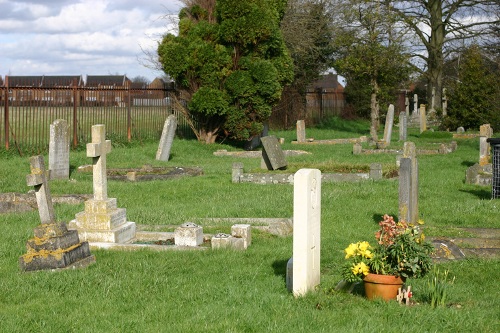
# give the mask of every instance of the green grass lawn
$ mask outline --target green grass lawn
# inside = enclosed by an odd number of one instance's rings
[[[413,286],[415,305],[408,307],[393,302],[369,301],[359,294],[349,294],[333,290],[340,280],[345,248],[351,242],[373,239],[379,216],[386,213],[398,216],[398,183],[396,179],[353,183],[331,183],[322,185],[321,284],[316,291],[297,299],[287,292],[285,282],[285,264],[292,254],[292,237],[278,237],[254,230],[251,246],[245,251],[173,251],[157,252],[146,250],[131,252],[93,250],[97,263],[85,269],[56,272],[19,273],[18,258],[26,252],[25,245],[39,222],[38,212],[0,215],[0,332],[407,332],[500,332],[500,295],[496,281],[500,266],[499,259],[469,259],[439,264],[440,268],[449,271],[456,281],[450,285],[447,306],[432,308],[427,297],[429,278],[406,281]],[[155,161],[157,142],[122,144],[115,142],[107,161],[108,168],[130,168],[150,164],[155,167],[168,166],[201,167],[205,171],[202,176],[145,182],[108,181],[108,197],[117,198],[119,207],[126,208],[128,220],[147,225],[175,225],[194,220],[203,226],[203,218],[235,217],[290,218],[293,212],[293,185],[232,184],[231,179],[232,162],[243,162],[246,170],[257,170],[260,164],[258,159],[213,156],[217,149],[237,150],[232,146],[223,144],[207,145],[195,141],[175,139],[169,162]],[[418,156],[420,176],[419,212],[434,237],[445,233],[450,227],[500,228],[499,201],[490,199],[490,188],[464,184],[465,169],[479,160],[479,139],[460,139],[456,152],[445,155]],[[289,157],[287,162],[314,168],[332,163],[362,165],[378,162],[385,168],[394,167],[396,155],[352,155],[352,145],[301,145],[289,143],[295,139],[295,131],[276,131],[270,133],[286,139],[283,149],[307,150],[313,154]],[[28,158],[0,151],[0,192],[28,192],[25,176],[29,173]],[[92,163],[83,150],[71,151],[71,181],[50,181],[52,195],[92,193],[92,174],[75,172],[78,166]],[[357,137],[368,134],[368,123],[335,121],[307,131],[307,137],[318,139]],[[451,142],[451,138],[426,136],[421,138],[416,129],[410,129],[409,139],[419,147]],[[68,222],[84,207],[58,204],[55,209],[58,220]],[[210,225],[210,232],[229,232],[228,224]],[[402,147],[395,128],[391,147]]]

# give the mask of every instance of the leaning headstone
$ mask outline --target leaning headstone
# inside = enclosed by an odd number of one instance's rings
[[[85,201],[85,211],[77,213],[74,220],[70,221],[69,225],[70,229],[77,229],[81,238],[90,242],[125,243],[130,241],[135,237],[136,223],[127,221],[126,216],[126,209],[122,208],[117,208],[117,202],[116,198],[108,198],[107,191],[107,181],[106,156],[111,150],[111,144],[110,140],[105,140],[105,125],[94,125],[92,128],[92,142],[87,144],[87,156],[93,158],[93,188],[94,192],[93,199]]]
[[[175,115],[169,115],[165,121],[161,137],[156,156],[156,160],[167,161],[169,160],[170,154],[171,149],[174,138],[177,125],[177,120]]]
[[[31,173],[26,177],[28,186],[34,186],[41,224],[34,229],[34,238],[27,241],[27,253],[19,258],[19,263],[21,271],[30,271],[50,269],[61,269],[71,267],[83,267],[95,261],[95,257],[90,254],[90,249],[87,242],[80,242],[77,230],[68,230],[65,223],[56,222],[49,188],[47,180],[47,172],[45,168],[44,160],[42,156],[35,156],[30,158],[30,165]]]
[[[311,291],[320,283],[320,254],[321,200],[321,174],[320,170],[314,169],[302,169],[294,174],[294,202],[293,225],[293,258],[288,262],[287,273],[287,288],[293,292],[294,296],[302,296]]]
[[[425,104],[421,104],[420,109],[420,133],[422,133],[427,130],[427,124],[426,113],[426,109]]]
[[[408,118],[406,112],[401,112],[399,116],[399,141],[406,141],[407,137],[407,128]]]
[[[388,109],[384,131],[384,137],[383,141],[387,144],[385,145],[390,145],[390,143],[392,135],[392,129],[394,121],[394,105],[390,104]]]
[[[280,144],[275,136],[267,136],[261,138],[262,146],[263,144],[262,156],[268,170],[286,169],[287,165],[287,162],[284,154]]]
[[[49,151],[49,161],[50,179],[68,179],[70,167],[69,163],[70,147],[70,137],[69,126],[66,120],[62,119],[57,119],[50,126]]]
[[[302,143],[306,142],[306,134],[305,121],[303,120],[297,120],[296,124],[297,140],[298,143]]]
[[[479,141],[480,145],[479,153],[480,151],[479,166],[483,166],[490,163],[490,146],[487,141],[487,139],[491,137],[493,133],[493,131],[490,125],[491,124],[485,124],[480,126],[480,137]]]
[[[399,219],[404,220],[410,223],[418,223],[418,162],[416,156],[416,149],[413,142],[405,142],[403,155],[400,160],[399,175]]]

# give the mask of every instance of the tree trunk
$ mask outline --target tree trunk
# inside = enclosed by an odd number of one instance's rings
[[[431,31],[430,39],[426,45],[428,53],[428,64],[427,79],[428,83],[427,88],[427,94],[428,108],[430,109],[433,104],[435,108],[441,108],[443,73],[443,45],[445,40],[446,28],[443,18],[442,6],[443,6],[442,0],[430,0],[427,5],[429,7]],[[434,101],[432,101],[433,96],[432,91],[435,90]]]
[[[379,126],[379,114],[378,93],[379,89],[377,80],[372,78],[371,81],[372,88],[371,99],[371,122],[370,131],[371,139],[375,144],[378,140],[378,136],[377,133]]]

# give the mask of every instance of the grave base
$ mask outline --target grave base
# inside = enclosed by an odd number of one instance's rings
[[[81,267],[86,266],[91,263],[95,262],[95,257],[90,254],[90,250],[88,242],[83,242],[66,249],[60,249],[52,251],[44,250],[29,252],[19,258],[19,263],[21,270],[25,272],[30,271],[54,269],[59,269],[71,267]]]
[[[127,222],[113,229],[109,230],[91,230],[83,229],[76,227],[76,220],[71,220],[69,226],[72,230],[75,226],[78,232],[81,239],[90,242],[98,242],[121,243],[127,243],[135,237],[136,226],[135,222]]]

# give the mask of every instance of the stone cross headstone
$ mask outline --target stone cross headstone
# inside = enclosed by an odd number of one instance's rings
[[[308,292],[313,290],[320,282],[320,260],[321,216],[321,174],[320,170],[314,169],[302,169],[294,174],[294,202],[293,225],[293,255],[291,263],[290,261],[291,269],[286,270],[293,275],[287,277],[288,287],[296,297],[304,295]]]
[[[384,131],[384,137],[383,141],[387,144],[385,145],[390,145],[390,143],[392,136],[392,129],[394,121],[394,105],[390,103],[388,110],[386,118],[385,126]]]
[[[268,170],[272,170],[283,169],[287,167],[287,162],[283,151],[280,144],[275,136],[268,136],[260,138],[263,146],[262,157],[268,169]]]
[[[414,114],[417,114],[417,116],[419,111],[418,108],[418,95],[416,94],[414,94]]]
[[[446,88],[443,88],[442,95],[442,115],[444,118],[447,114],[447,105],[448,103],[447,92]]]
[[[420,109],[420,133],[421,133],[427,130],[427,124],[426,113],[426,109],[425,104],[421,104]]]
[[[66,120],[62,119],[57,119],[50,126],[49,153],[49,161],[50,179],[69,179],[69,176],[70,135],[69,126]]]
[[[136,226],[134,222],[130,222],[126,220],[126,210],[123,208],[117,208],[117,202],[116,198],[108,198],[107,191],[107,179],[106,156],[111,150],[111,144],[110,140],[105,140],[105,125],[94,125],[92,128],[92,142],[87,144],[87,156],[93,158],[93,178],[94,198],[85,202],[85,211],[77,213],[74,220],[70,221],[69,228],[78,230],[82,239],[92,242],[125,243],[129,241],[135,237]]]
[[[39,155],[30,158],[30,165],[31,173],[26,177],[27,185],[34,187],[37,201],[41,224],[34,229],[35,238],[29,239],[26,245],[27,249],[27,253],[19,257],[19,263],[21,271],[30,271],[50,269],[61,269],[69,267],[83,267],[94,262],[96,258],[90,254],[89,244],[86,242],[80,242],[77,230],[68,230],[65,223],[60,223],[56,222],[49,188],[47,180],[47,174],[43,157]]]
[[[493,133],[493,131],[490,125],[491,124],[485,124],[480,126],[480,140],[479,138],[480,148],[479,150],[480,154],[479,163],[482,167],[490,163],[490,146],[488,142],[487,141],[488,138],[492,137]]]
[[[416,150],[414,142],[405,142],[403,155],[400,160],[399,177],[399,219],[404,220],[410,223],[418,223],[418,162],[416,156]]]
[[[303,120],[297,120],[296,127],[297,137],[297,141],[298,143],[302,143],[306,142],[306,134],[305,121]]]
[[[39,155],[30,158],[30,165],[31,173],[26,178],[28,186],[32,186],[34,187],[40,219],[42,224],[55,223],[55,216],[49,187],[47,177],[47,172],[45,169],[45,165],[43,156]]]
[[[177,120],[175,115],[169,115],[165,121],[160,141],[156,155],[156,160],[167,161],[169,160],[172,144],[175,136],[175,132],[177,127]]]
[[[407,126],[408,120],[407,113],[405,112],[401,112],[399,116],[399,141],[406,141],[407,137]]]

